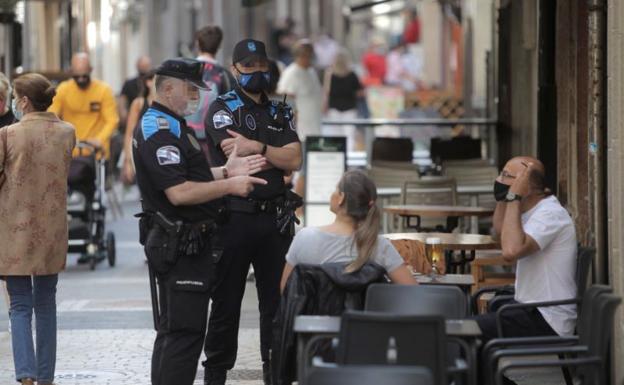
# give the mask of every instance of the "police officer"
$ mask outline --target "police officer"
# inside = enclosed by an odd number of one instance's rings
[[[260,335],[264,382],[270,383],[269,351],[271,340],[271,323],[279,302],[279,284],[286,254],[292,239],[294,225],[291,220],[295,218],[292,203],[298,200],[285,188],[284,179],[285,174],[299,169],[301,164],[301,147],[293,121],[292,110],[283,103],[270,101],[266,94],[270,84],[269,63],[263,42],[247,39],[236,44],[233,53],[232,72],[239,83],[235,89],[221,96],[211,105],[206,121],[207,137],[212,140],[211,161],[214,165],[223,165],[236,147],[240,155],[260,154],[266,157],[267,165],[257,176],[267,180],[268,184],[257,188],[246,199],[230,196],[225,199],[229,214],[228,222],[223,226],[224,253],[218,268],[219,279],[214,290],[205,347],[205,383],[210,385],[225,384],[226,371],[233,367],[236,360],[240,310],[250,263],[254,267],[260,312]]]
[[[225,195],[246,197],[256,185],[266,184],[265,180],[249,176],[261,170],[265,163],[263,156],[239,157],[234,149],[234,156],[221,167],[210,169],[192,130],[188,128],[183,117],[193,112],[199,98],[198,88],[205,87],[201,81],[202,65],[198,61],[180,58],[165,61],[157,70],[155,79],[156,95],[154,102],[144,115],[133,136],[133,151],[138,185],[141,193],[143,208],[140,221],[141,241],[144,245],[150,268],[150,278],[157,278],[158,290],[152,284],[152,291],[157,333],[152,359],[152,385],[191,385],[194,381],[197,365],[204,339],[209,298],[210,278],[214,258],[219,258],[211,244],[220,200]]]

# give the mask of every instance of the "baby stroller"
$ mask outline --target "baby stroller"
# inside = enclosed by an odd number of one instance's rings
[[[106,207],[104,202],[105,190],[106,160],[101,156],[103,150],[85,142],[81,142],[76,145],[80,155],[71,160],[68,182],[68,194],[67,205],[69,224],[69,231],[68,252],[82,254],[77,263],[89,263],[90,269],[94,270],[98,263],[106,259],[112,268],[115,264],[116,255],[115,244],[115,237],[113,233],[105,230]]]

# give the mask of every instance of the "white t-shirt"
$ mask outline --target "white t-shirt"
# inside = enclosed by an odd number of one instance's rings
[[[321,135],[321,124],[322,110],[321,112],[322,90],[318,76],[313,68],[304,68],[295,63],[291,63],[283,72],[280,77],[277,88],[277,93],[282,94],[294,95],[295,99],[294,103],[297,116],[297,131],[302,141],[306,136],[317,135]]]
[[[542,200],[532,209],[522,215],[521,219],[524,232],[536,241],[541,250],[518,260],[516,269],[515,300],[522,303],[561,300],[575,298],[577,294],[576,279],[577,242],[574,224],[569,214],[553,195]],[[558,306],[538,308],[544,318],[554,331],[561,335],[570,335],[574,332],[577,314],[575,305]]]
[[[357,252],[353,242],[352,236],[334,234],[326,232],[316,227],[307,227],[300,230],[296,235],[293,240],[286,257],[287,262],[293,266],[300,264],[312,264],[314,265],[326,263],[345,262],[352,262],[357,257]],[[391,272],[404,264],[404,261],[390,241],[383,237],[379,236],[377,242],[377,246],[371,257],[370,261],[383,267],[387,272]]]

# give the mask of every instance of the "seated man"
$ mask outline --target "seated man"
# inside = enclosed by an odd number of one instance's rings
[[[517,157],[508,161],[495,183],[494,191],[497,203],[494,215],[494,230],[501,243],[504,260],[516,263],[515,301],[521,303],[561,300],[575,297],[577,293],[575,277],[577,244],[574,223],[566,210],[545,186],[544,176],[545,172],[543,164],[537,159],[529,157]],[[524,337],[546,335],[558,335],[563,336],[573,334],[577,315],[575,305],[566,305],[533,309],[520,309],[504,312],[501,321],[505,337]],[[498,337],[494,312],[475,317],[483,333],[484,345],[488,340]],[[505,379],[505,384],[513,384],[511,380]]]

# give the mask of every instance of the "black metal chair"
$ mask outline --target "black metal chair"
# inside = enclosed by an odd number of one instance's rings
[[[600,295],[609,294],[613,291],[610,287],[602,285],[594,285],[585,291],[582,299],[573,299],[558,301],[539,302],[523,304],[511,304],[502,306],[497,312],[497,325],[499,337],[504,335],[500,318],[504,312],[512,309],[527,308],[533,308],[573,304],[577,304],[577,335],[564,337],[558,336],[546,336],[523,338],[506,338],[500,337],[490,341],[486,344],[482,350],[482,358],[485,362],[496,350],[513,347],[571,345],[579,343],[581,334],[585,336],[591,330],[592,314],[593,309],[591,306]],[[572,377],[567,367],[562,366],[562,374],[567,385],[573,385]],[[559,354],[559,359],[566,359],[565,354],[563,353]],[[586,304],[586,308],[580,308],[582,303]]]
[[[309,374],[306,380],[306,385],[378,385],[382,384],[387,385],[434,385],[431,372],[428,368],[413,366],[373,366],[347,365],[330,368],[314,368]]]
[[[582,298],[588,282],[590,268],[596,252],[595,248],[579,246],[577,250],[577,258],[576,275],[575,279],[577,286],[577,298]],[[472,295],[471,302],[471,308],[475,315],[478,310],[478,302],[481,296],[488,293],[495,293],[501,291],[511,293],[515,292],[513,286],[496,286],[494,287],[486,287],[478,290]],[[497,309],[500,304],[509,301],[515,297],[512,295],[500,295],[493,298],[488,304],[488,310],[493,309]]]
[[[578,343],[567,346],[563,345],[554,345],[523,347],[517,347],[495,350],[489,357],[488,361],[490,373],[496,372],[494,380],[489,383],[502,384],[502,376],[509,370],[527,368],[561,367],[576,368],[575,378],[581,385],[601,385],[606,383],[604,376],[607,361],[609,342],[611,338],[613,328],[615,311],[621,302],[621,298],[603,292],[596,295],[592,303],[586,303],[584,311],[589,312],[589,322],[579,332]],[[508,362],[497,369],[499,360],[505,357],[523,357],[550,356],[555,354],[567,357],[554,360],[550,359],[540,360],[534,359]]]
[[[335,362],[339,365],[397,365],[420,366],[428,368],[431,372],[434,384],[441,385],[447,385],[446,344],[441,342],[446,341],[445,320],[440,316],[410,316],[379,313],[350,311],[343,314]]]
[[[368,287],[366,298],[365,311],[389,313],[396,315],[427,316],[442,316],[446,319],[462,319],[468,316],[468,312],[466,295],[456,286],[408,285],[374,284]],[[469,370],[475,370],[474,365],[471,365],[460,359],[461,353],[457,346],[455,339],[451,339],[447,347],[447,357],[449,365],[449,374],[458,374],[464,372],[470,374]],[[468,362],[476,362],[476,357],[469,357]],[[470,354],[469,350],[466,354]]]

